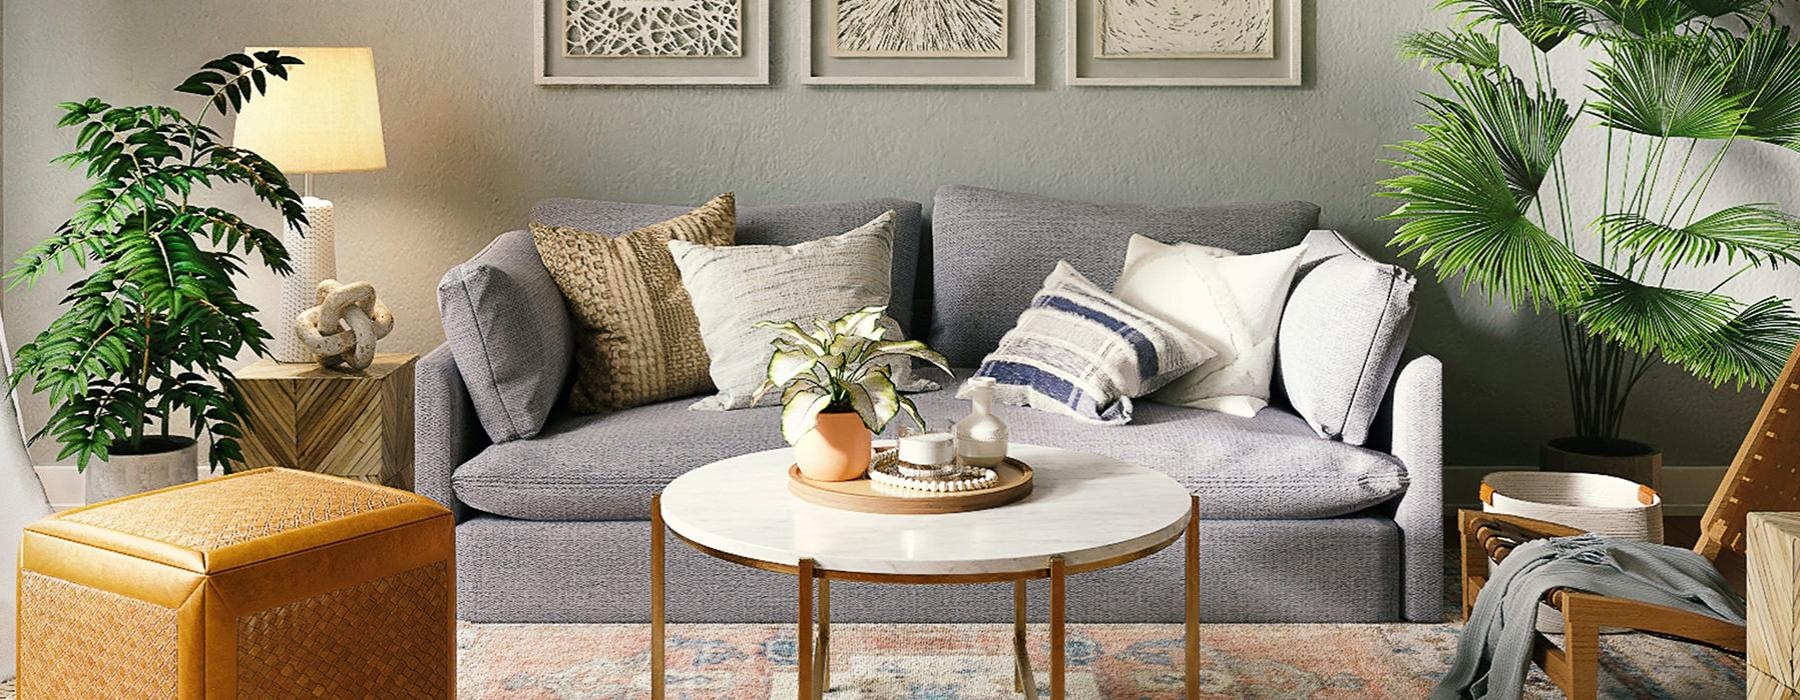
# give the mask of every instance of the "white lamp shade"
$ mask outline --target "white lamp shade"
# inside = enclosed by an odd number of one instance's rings
[[[259,153],[285,173],[324,173],[369,171],[385,168],[386,162],[372,49],[365,47],[297,47],[277,49],[283,54],[300,58],[305,64],[288,67],[289,80],[270,79],[266,93],[249,100],[236,120],[234,145]],[[246,52],[269,50],[253,47]]]

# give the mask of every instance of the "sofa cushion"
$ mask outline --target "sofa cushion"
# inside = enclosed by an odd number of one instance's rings
[[[499,236],[472,259],[448,270],[438,285],[438,300],[446,339],[482,427],[492,442],[499,443],[537,435],[560,395],[571,364],[572,331],[563,296],[545,268],[529,232],[515,231]]]
[[[1219,247],[1246,254],[1262,253],[1295,246],[1318,224],[1319,207],[1305,202],[1245,203],[1159,208],[1139,205],[1085,203],[957,185],[940,188],[935,195],[932,228],[932,327],[928,342],[959,366],[973,365],[994,348],[1059,260],[1066,260],[1103,288],[1112,288],[1123,266],[1129,236],[1137,233],[1165,242],[1184,242]]]
[[[1403,493],[1407,480],[1403,465],[1389,455],[1317,437],[1303,419],[1273,406],[1248,419],[1198,409],[1142,403],[1131,425],[1113,427],[1084,424],[1066,417],[1021,408],[997,407],[997,415],[1010,424],[1011,442],[1048,445],[1105,454],[1164,471],[1199,494],[1203,517],[1214,519],[1300,519],[1333,517],[1367,509]],[[456,470],[452,480],[458,498],[476,509],[508,517],[543,520],[614,520],[647,518],[650,498],[677,476],[698,466],[744,453],[785,446],[778,429],[779,408],[769,407],[726,412],[688,412],[685,401],[670,401],[603,416],[556,414],[537,438],[491,446]],[[926,420],[941,426],[966,416],[970,406],[948,389],[913,397]]]
[[[1373,260],[1333,231],[1318,231],[1309,236],[1309,251],[1314,247],[1336,253],[1305,265],[1289,299],[1281,325],[1277,349],[1282,388],[1290,406],[1322,437],[1340,439],[1352,445],[1365,444],[1402,355],[1415,314],[1413,275],[1403,268]]]
[[[909,335],[913,333],[915,283],[921,234],[921,203],[889,198],[842,202],[737,208],[736,245],[790,245],[843,233],[862,225],[889,210],[895,211],[892,269],[892,298],[889,313]],[[634,230],[687,213],[692,207],[669,205],[628,203],[575,199],[549,199],[536,204],[531,213],[531,220],[544,225],[571,227],[617,234]]]

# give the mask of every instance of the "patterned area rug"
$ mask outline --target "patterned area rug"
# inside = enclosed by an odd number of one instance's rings
[[[1201,630],[1201,691],[1204,698],[1423,698],[1449,664],[1459,626],[1406,624],[1204,625]],[[459,637],[461,697],[508,699],[621,699],[648,697],[647,628],[642,625],[464,625]],[[827,697],[840,700],[1012,700],[1011,631],[1006,625],[844,625],[833,626],[833,691]],[[785,699],[794,697],[796,680],[795,633],[786,627],[762,625],[671,625],[669,643],[669,698]],[[1181,628],[1177,625],[1079,625],[1069,627],[1069,686],[1071,698],[1179,698],[1183,682]],[[1611,635],[1604,638],[1601,698],[1740,698],[1745,690],[1741,660],[1709,649],[1640,635]],[[1047,694],[1045,627],[1034,624],[1030,641],[1039,688]],[[1561,698],[1560,692],[1534,668],[1526,698]]]

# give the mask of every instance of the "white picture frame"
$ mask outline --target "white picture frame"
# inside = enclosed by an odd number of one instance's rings
[[[771,0],[740,0],[739,50],[735,56],[701,56],[683,55],[661,56],[573,56],[565,53],[566,41],[563,32],[568,0],[532,0],[535,4],[534,43],[534,84],[549,87],[609,86],[766,86],[770,84],[770,45],[769,12]]]
[[[806,71],[801,83],[811,86],[1031,86],[1036,84],[1036,0],[1006,0],[1005,34],[1007,39],[1004,54],[978,55],[957,54],[951,55],[915,54],[878,55],[862,54],[839,55],[835,52],[837,0],[810,0],[804,16],[805,34],[807,38]]]
[[[1220,55],[1160,56],[1140,55],[1108,56],[1101,54],[1101,0],[1066,0],[1065,33],[1065,83],[1071,86],[1205,87],[1254,86],[1301,86],[1304,80],[1304,0],[1275,0],[1274,17],[1275,47],[1269,56]]]

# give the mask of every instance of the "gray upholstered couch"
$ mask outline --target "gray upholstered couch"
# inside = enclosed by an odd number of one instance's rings
[[[416,487],[456,511],[460,616],[473,621],[645,621],[648,616],[648,503],[660,486],[690,468],[736,454],[782,446],[774,408],[717,413],[686,410],[691,398],[599,416],[569,414],[558,406],[537,436],[492,444],[464,381],[566,382],[568,320],[527,233],[511,232],[447,277],[441,295],[463,294],[455,277],[476,268],[488,285],[487,314],[510,313],[540,319],[521,339],[480,336],[488,348],[531,342],[509,367],[462,367],[449,344],[432,351],[418,365]],[[1201,495],[1202,614],[1207,621],[1437,621],[1441,619],[1441,367],[1430,357],[1409,357],[1396,370],[1365,448],[1321,437],[1278,398],[1253,420],[1140,401],[1134,423],[1121,427],[1091,426],[1023,408],[1003,408],[1015,441],[1102,452],[1165,471]],[[1013,322],[1057,259],[1066,259],[1098,283],[1110,287],[1122,263],[1128,233],[1211,244],[1251,253],[1291,246],[1311,236],[1312,256],[1347,251],[1340,237],[1315,230],[1319,210],[1305,203],[1241,204],[1168,209],[1070,203],[965,187],[946,187],[937,194],[930,234],[923,233],[919,203],[885,200],[740,210],[739,243],[790,243],[842,232],[891,207],[901,213],[895,252],[893,316],[963,367],[974,366]],[[669,549],[669,610],[673,621],[780,621],[792,619],[795,597],[791,578],[738,567],[673,544]],[[1070,617],[1078,621],[1180,621],[1180,555],[1176,548],[1120,568],[1072,579]],[[834,617],[841,621],[1004,621],[1010,616],[1007,586],[917,587],[841,584],[834,595]],[[533,212],[540,222],[623,232],[682,213],[683,208],[551,199]],[[966,409],[946,391],[916,397],[927,419],[959,417]]]

